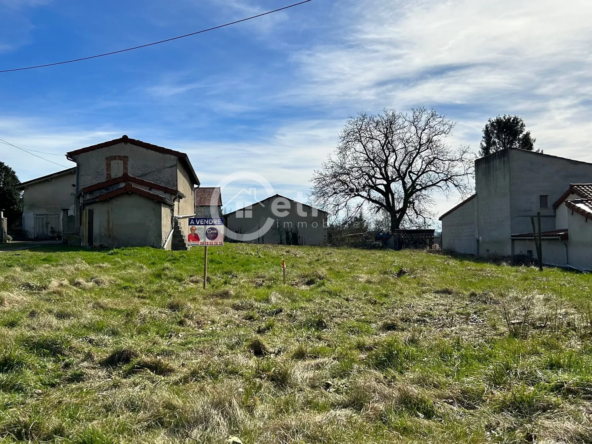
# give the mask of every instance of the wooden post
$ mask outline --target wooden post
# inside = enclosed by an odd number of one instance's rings
[[[204,248],[204,273],[203,284],[203,288],[206,289],[207,279],[207,273],[208,253],[208,248],[206,245]]]
[[[285,286],[286,282],[286,267],[285,260],[282,260],[283,276],[283,283]]]
[[[531,217],[531,223],[533,232],[533,236],[535,244],[535,248],[537,253],[537,259],[539,266],[539,271],[543,271],[542,258],[542,241],[541,228],[540,211],[537,216],[538,218],[538,231],[535,225],[534,217]]]
[[[539,271],[543,271],[543,267],[542,248],[542,240],[541,219],[541,213],[539,212],[537,213],[538,223],[538,247],[539,261],[538,259],[539,265]]]

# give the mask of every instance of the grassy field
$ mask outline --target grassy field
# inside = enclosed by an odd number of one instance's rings
[[[149,249],[127,249],[97,252],[64,249],[0,252],[0,442],[118,443],[123,442],[160,443],[224,442],[233,436],[245,443],[536,442],[592,443],[592,310],[590,304],[592,276],[550,269],[541,273],[533,268],[490,264],[414,251],[403,252],[278,246],[228,245],[210,249],[210,288],[202,290],[203,251],[171,252]],[[284,287],[280,267],[282,257],[288,264],[288,282]]]

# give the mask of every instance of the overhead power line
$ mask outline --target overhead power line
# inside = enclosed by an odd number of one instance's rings
[[[29,70],[78,62],[117,54],[131,51],[177,40],[212,31],[255,19],[272,14],[311,2],[313,0],[306,0],[291,5],[235,21],[183,35],[133,47],[96,55],[69,60],[33,66],[0,70],[1,73]]]
[[[2,139],[0,139],[1,143],[15,148],[41,159],[64,168],[72,168],[52,161],[44,158],[26,149],[17,146]]]

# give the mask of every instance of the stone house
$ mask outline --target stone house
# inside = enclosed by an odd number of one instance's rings
[[[328,213],[277,194],[266,199],[225,215],[227,239],[236,234],[235,240],[266,244],[307,245],[320,245],[327,241],[327,226]]]
[[[532,248],[525,248],[524,244],[532,234],[531,217],[541,213],[541,226],[545,236],[551,236],[555,241],[557,229],[565,231],[568,227],[558,226],[566,223],[563,212],[568,211],[572,201],[580,198],[570,183],[588,183],[592,177],[592,164],[544,154],[515,149],[511,149],[492,154],[476,160],[475,167],[476,193],[440,217],[442,224],[442,248],[478,256],[498,255],[509,256],[523,253],[531,255]],[[566,246],[553,244],[547,249],[543,248],[543,261],[550,264],[576,266],[572,261],[578,256],[577,266],[585,269],[592,269],[592,249],[585,253],[574,253],[582,250],[584,244],[579,244],[580,234],[568,235],[570,242]],[[574,250],[572,257],[566,262],[565,248]],[[560,201],[569,187],[574,193]],[[578,221],[570,219],[572,229],[579,226]]]
[[[28,239],[45,239],[60,236],[65,233],[74,231],[75,225],[76,167],[65,170],[22,183],[17,187],[24,192],[22,227]]]
[[[66,153],[68,158],[76,163],[76,198],[74,203],[83,246],[102,246],[113,247],[136,246],[151,246],[157,248],[171,248],[171,240],[174,228],[187,234],[189,217],[193,216],[195,209],[194,188],[199,185],[199,180],[186,154],[123,136],[122,138]]]

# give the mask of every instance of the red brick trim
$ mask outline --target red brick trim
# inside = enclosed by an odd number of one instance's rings
[[[99,190],[106,187],[114,185],[120,183],[126,183],[130,182],[133,183],[158,190],[172,195],[176,195],[180,192],[177,190],[160,185],[152,182],[137,178],[126,173],[124,175],[119,177],[108,180],[104,182],[89,186],[82,189],[82,193],[88,193]]]
[[[112,178],[111,175],[111,162],[115,160],[116,161],[122,161],[123,163],[123,175],[124,175],[128,174],[129,158],[128,156],[122,156],[117,155],[113,156],[110,156],[106,157],[106,179],[108,180]]]
[[[179,152],[177,151],[151,144],[138,140],[129,138],[128,136],[124,135],[123,137],[110,141],[69,152],[66,155],[70,160],[73,156],[116,145],[122,143],[126,144],[128,143],[140,147],[165,154],[168,154],[176,156],[180,158],[184,161],[195,184],[199,185],[200,183],[196,174],[186,153]]]
[[[124,187],[118,189],[100,196],[95,199],[93,199],[89,202],[85,202],[85,205],[94,202],[92,201],[101,202],[106,201],[123,194],[136,194],[171,206],[171,203],[161,196],[147,191],[133,186],[131,183],[126,183]]]

